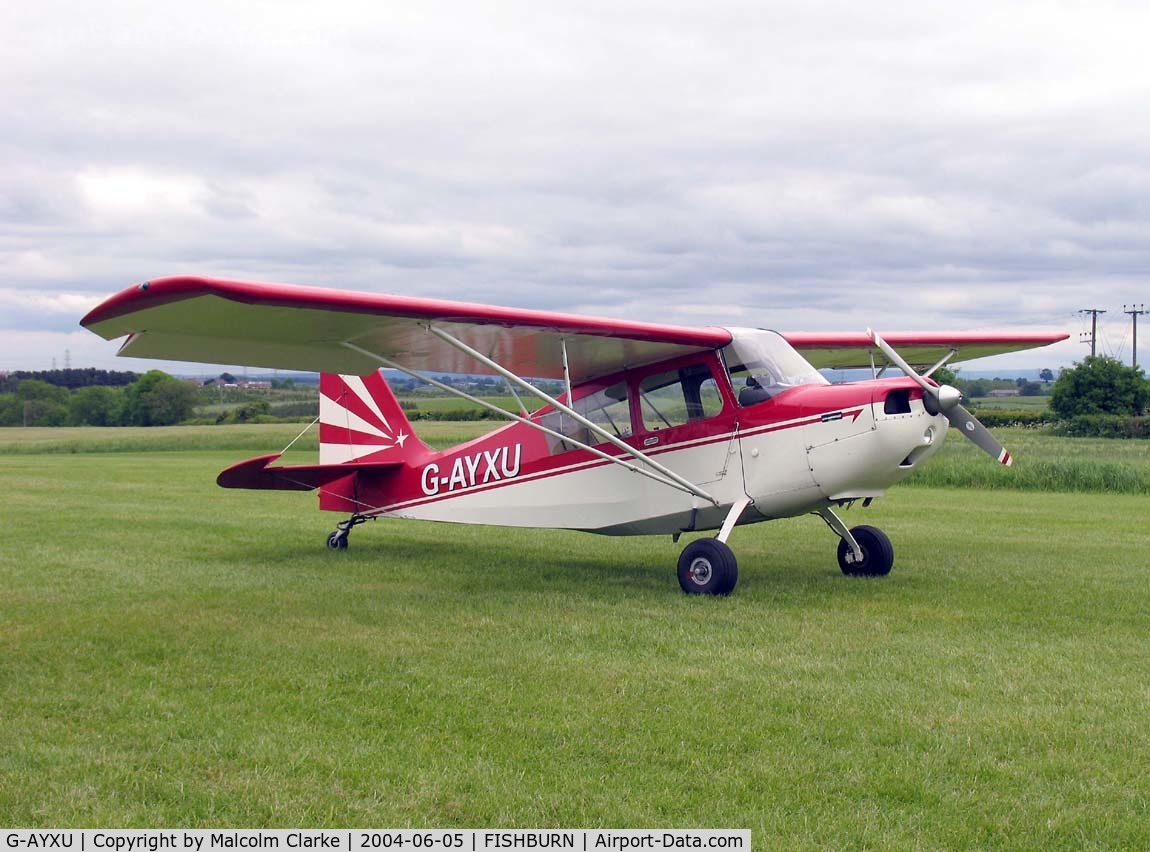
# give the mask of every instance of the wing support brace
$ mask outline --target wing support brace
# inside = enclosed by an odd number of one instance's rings
[[[926,377],[929,377],[936,371],[947,364],[950,360],[958,354],[958,349],[952,348],[943,357],[922,375]]]
[[[862,562],[865,558],[860,546],[851,533],[849,529],[830,507],[819,509],[818,513],[830,528],[850,547],[851,553],[846,556],[847,563]]]
[[[430,325],[428,330],[445,342],[491,369],[570,417],[606,441],[622,450],[677,484],[683,489],[718,506],[719,502],[710,494],[610,433],[597,424],[505,368],[490,358],[440,329]],[[569,372],[566,367],[566,346],[564,341],[564,358],[567,386],[570,390]]]
[[[718,506],[717,501],[706,492],[639,452],[606,433],[601,428],[567,408],[513,374],[488,359],[481,357],[481,362],[499,372],[506,379],[530,390],[536,395],[549,402],[598,434],[627,451],[658,471],[665,472],[667,476],[644,469],[556,431],[526,417],[509,412],[500,407],[443,383],[430,376],[404,366],[386,357],[365,349],[346,340],[342,346],[377,361],[386,367],[391,368],[480,406],[510,420],[522,423],[541,432],[583,449],[600,458],[652,479],[662,484],[695,496],[701,497]]]
[[[957,355],[959,350],[956,348],[951,348],[946,354],[921,375],[929,377],[935,372],[944,366]],[[869,352],[872,377],[876,379],[881,378],[890,365],[889,361],[883,366],[881,370],[877,370],[873,350]]]

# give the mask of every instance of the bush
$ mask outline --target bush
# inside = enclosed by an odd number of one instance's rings
[[[148,426],[178,424],[192,415],[198,396],[196,389],[186,382],[174,378],[159,370],[150,370],[123,391],[123,425]]]
[[[270,404],[265,400],[246,402],[229,411],[221,413],[215,421],[219,424],[233,424],[253,422],[275,422],[274,418],[270,416]],[[259,418],[267,418],[262,420]]]
[[[304,418],[313,419],[318,416],[319,405],[318,400],[274,404],[270,406],[270,415],[281,418]]]
[[[1053,387],[1050,407],[1060,418],[1069,419],[1087,415],[1115,415],[1138,416],[1143,414],[1150,399],[1150,383],[1140,369],[1126,366],[1116,359],[1100,356],[1089,356],[1073,368],[1062,371]]]

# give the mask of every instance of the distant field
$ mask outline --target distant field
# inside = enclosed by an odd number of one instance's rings
[[[482,406],[477,405],[460,398],[450,397],[427,397],[411,396],[402,398],[404,402],[414,404],[419,411],[433,413],[448,411],[469,410],[483,410]],[[520,408],[513,396],[483,397],[484,401],[491,403],[507,411],[518,412]],[[543,404],[535,397],[526,396],[523,400],[529,411],[533,411]]]
[[[0,454],[120,452],[211,450],[250,451],[254,454],[277,452],[304,431],[306,424],[286,424],[249,424],[220,426],[0,428]],[[421,422],[415,432],[430,446],[443,447],[469,440],[502,425],[495,422]],[[292,453],[309,451],[314,455],[318,447],[317,429],[313,426],[307,430],[293,446]]]
[[[1026,397],[1020,396],[1016,397],[999,398],[983,397],[975,398],[972,402],[976,408],[1002,410],[1040,411],[1045,410],[1049,407],[1050,396],[1038,396]]]
[[[356,529],[348,553],[326,552],[322,541],[337,518],[315,512],[313,495],[225,491],[213,486],[214,473],[237,458],[231,447],[193,451],[0,455],[5,527],[0,563],[0,826],[704,826],[752,828],[756,848],[1150,847],[1149,646],[1146,641],[1148,528],[1145,497],[904,488],[847,518],[884,527],[896,543],[896,571],[883,581],[848,580],[834,565],[835,538],[813,517],[735,530],[742,580],[731,599],[690,599],[679,592],[672,568],[680,548],[666,539],[622,539],[386,521]],[[215,434],[275,443],[286,433],[241,426]]]

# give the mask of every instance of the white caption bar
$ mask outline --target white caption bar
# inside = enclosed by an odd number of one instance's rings
[[[323,829],[296,830],[224,829],[213,830],[155,829],[127,830],[10,830],[0,829],[0,852],[7,850],[60,850],[64,852],[160,852],[165,849],[186,852],[226,852],[230,850],[342,850],[346,852],[366,852],[431,850],[435,852],[486,852],[490,850],[573,850],[577,852],[648,850],[751,850],[750,830],[681,829],[583,829],[577,830],[467,829]]]

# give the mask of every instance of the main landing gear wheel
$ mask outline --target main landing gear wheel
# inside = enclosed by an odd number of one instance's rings
[[[892,569],[894,558],[893,546],[887,535],[877,528],[869,525],[860,525],[849,530],[863,553],[863,559],[859,561],[849,561],[854,555],[849,543],[841,539],[838,548],[838,563],[844,575],[851,576],[886,576]]]
[[[327,541],[327,547],[334,550],[346,550],[348,546],[348,532],[345,530],[336,530],[329,534]]]
[[[678,580],[683,591],[689,594],[727,595],[734,589],[738,578],[737,561],[733,552],[725,543],[713,538],[703,538],[693,542],[684,549],[678,561]]]

